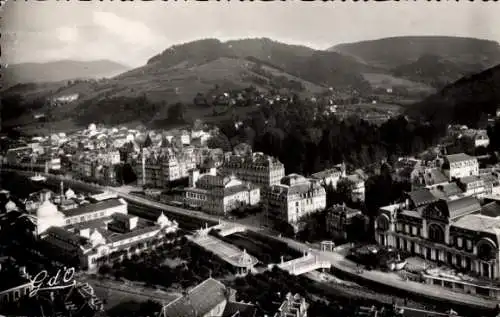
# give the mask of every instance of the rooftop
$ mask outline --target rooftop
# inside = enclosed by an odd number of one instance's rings
[[[438,200],[437,199],[434,195],[433,196],[429,189],[423,188],[419,189],[409,192],[408,195],[411,200],[416,207],[417,207],[431,203]]]
[[[103,210],[127,204],[120,199],[110,199],[102,201],[95,203],[82,205],[79,207],[74,209],[64,210],[60,211],[67,217],[72,217]]]
[[[256,309],[255,305],[249,303],[233,302],[231,301],[226,304],[222,317],[254,317],[256,313]]]
[[[212,310],[216,306],[223,302],[226,298],[226,286],[220,282],[212,278],[209,278],[196,286],[189,291],[187,295],[180,297],[163,307],[162,315],[168,317],[190,317],[203,316]]]
[[[464,216],[473,212],[481,211],[481,207],[479,201],[474,197],[465,197],[447,202],[447,206],[449,213],[450,220],[459,217]]]
[[[480,176],[470,175],[472,176],[467,176],[460,178],[460,182],[463,184],[467,184],[475,182],[482,181],[481,177]]]
[[[467,215],[456,221],[453,226],[473,231],[482,232],[492,233],[496,234],[495,229],[500,231],[500,219],[494,218],[488,216],[477,214],[473,214],[471,215]]]
[[[500,203],[496,201],[489,203],[482,206],[481,213],[482,215],[494,218],[499,217],[500,217]]]
[[[446,183],[448,182],[448,178],[437,168],[431,168],[433,169],[428,169],[424,175],[425,182],[427,186],[438,184]]]
[[[458,186],[456,183],[450,183],[446,184],[440,185],[431,189],[430,190],[430,191],[436,198],[441,199],[447,199],[452,196],[463,194],[463,192]]]
[[[446,158],[447,159],[449,163],[453,163],[465,161],[475,160],[475,158],[464,153],[459,153],[457,154],[447,155]]]

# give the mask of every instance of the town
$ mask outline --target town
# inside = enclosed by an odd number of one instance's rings
[[[246,143],[236,144],[230,153],[214,146],[222,131],[197,120],[192,127],[181,130],[149,130],[145,128],[107,127],[94,123],[79,131],[11,140],[2,157],[2,234],[13,240],[2,248],[2,273],[12,281],[0,294],[3,302],[10,309],[35,287],[30,281],[39,270],[55,270],[61,266],[77,268],[79,281],[74,287],[86,290],[78,294],[88,303],[86,309],[102,311],[104,304],[92,287],[104,288],[105,279],[130,281],[128,286],[143,282],[146,287],[163,290],[152,300],[161,316],[188,316],[186,300],[206,316],[223,316],[273,314],[280,316],[289,313],[305,316],[308,309],[320,309],[321,302],[307,302],[303,294],[278,291],[282,298],[270,293],[276,305],[256,306],[256,299],[240,284],[252,283],[248,276],[294,276],[337,287],[350,284],[340,279],[353,276],[455,303],[461,303],[492,309],[500,296],[496,218],[500,210],[500,165],[483,163],[489,155],[447,154],[446,146],[439,146],[412,157],[399,157],[393,163],[383,162],[378,172],[410,186],[393,204],[381,206],[372,221],[365,207],[366,184],[374,173],[364,169],[348,170],[345,163],[309,175],[285,174],[285,166],[275,157],[254,150]],[[486,148],[490,143],[486,131],[450,126],[446,142],[471,144],[472,149]],[[392,302],[394,314],[417,309]],[[375,308],[358,305],[358,315]],[[159,280],[154,271],[166,276]],[[211,261],[200,265],[201,258]]]
[[[403,2],[395,4],[288,1],[204,1],[98,1],[88,5],[80,1],[4,1],[0,15],[2,21],[0,99],[0,316],[46,317],[500,317],[500,42],[496,4],[450,3]]]

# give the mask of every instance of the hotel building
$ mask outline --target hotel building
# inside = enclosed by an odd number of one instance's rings
[[[329,185],[331,184],[335,189],[337,186],[337,184],[340,179],[346,177],[346,169],[345,164],[339,164],[339,165],[334,167],[334,168],[315,173],[311,175],[311,178],[320,181],[323,186]]]
[[[479,164],[477,159],[468,155],[463,153],[462,153],[445,156],[444,163],[442,167],[445,175],[451,180],[456,178],[460,178],[468,176],[475,176],[479,175]]]
[[[226,159],[222,166],[221,171],[223,175],[234,175],[241,180],[255,184],[256,186],[263,187],[279,184],[281,179],[285,176],[285,172],[284,165],[276,158],[260,153],[254,153],[246,156],[232,155]]]
[[[187,153],[181,153],[179,160],[175,153],[169,148],[166,153],[163,151],[159,153],[150,152],[143,150],[139,161],[135,161],[133,165],[136,173],[139,185],[144,186],[151,186],[157,188],[162,188],[166,186],[168,182],[188,177],[190,170],[196,168],[196,161],[194,155],[190,155]]]
[[[326,191],[317,181],[308,179],[298,174],[290,174],[282,179],[280,184],[271,186],[264,190],[263,198],[265,202],[269,217],[276,220],[283,221],[295,226],[302,217],[313,212],[326,208]]]
[[[241,206],[250,205],[257,205],[260,201],[260,188],[250,183],[242,181],[237,178],[233,175],[225,177],[217,174],[216,168],[211,168],[208,173],[200,174],[200,170],[193,170],[190,172],[189,187],[185,189],[185,196],[184,201],[187,205],[195,208],[199,208],[208,213],[223,215]]]
[[[413,192],[408,195],[405,203],[382,207],[375,222],[375,237],[378,244],[403,250],[425,259],[452,268],[444,272],[436,273],[436,270],[427,270],[422,273],[422,277],[425,282],[450,288],[457,291],[493,297],[500,298],[500,205],[497,201],[481,206],[475,197],[462,197],[454,200],[438,199],[424,189],[417,193]]]

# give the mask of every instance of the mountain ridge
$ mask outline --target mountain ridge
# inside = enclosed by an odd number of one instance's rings
[[[105,59],[86,61],[65,59],[56,61],[46,62],[29,62],[25,63],[11,64],[2,69],[2,77],[4,87],[9,87],[21,83],[31,83],[54,82],[79,79],[93,79],[113,76],[129,69],[131,67],[117,62]]]

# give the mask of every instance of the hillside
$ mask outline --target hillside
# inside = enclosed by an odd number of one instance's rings
[[[66,81],[76,79],[84,79],[110,77],[126,71],[128,67],[112,61],[107,60],[89,61],[81,61],[64,60],[55,62],[39,63],[30,63],[12,64],[2,70],[3,87],[9,87],[17,84]]]
[[[465,76],[473,74],[479,70],[482,70],[482,66],[477,64],[471,65],[461,65],[447,60],[441,59],[435,55],[428,54],[423,55],[414,62],[398,66],[391,71],[396,77],[411,79],[415,81],[424,83],[432,87],[438,88],[442,88],[448,84],[453,82]]]
[[[244,58],[250,57],[265,63],[290,74],[319,85],[366,89],[368,84],[360,74],[361,71],[370,70],[369,66],[358,63],[356,60],[334,52],[318,51],[304,46],[290,45],[278,42],[265,38],[259,39],[247,39],[224,42],[214,39],[207,39],[170,47],[160,54],[148,60],[148,65],[155,64],[164,67],[170,67],[188,60],[191,67],[221,57]]]
[[[417,60],[424,55],[431,54],[436,56],[441,59],[446,60],[460,64],[473,64],[478,63],[486,67],[490,67],[500,62],[500,47],[499,43],[492,41],[472,38],[433,36],[408,36],[406,37],[395,37],[352,43],[341,44],[331,47],[329,50],[350,56],[371,65],[390,69],[413,62]]]
[[[439,123],[446,124],[453,122],[464,124],[471,126],[476,126],[479,121],[484,118],[485,114],[495,114],[496,110],[500,105],[500,65],[496,66],[474,75],[463,78],[447,86],[438,93],[433,95],[414,105],[408,109],[408,114],[416,116],[423,116],[424,119]]]
[[[418,37],[396,37],[353,43],[342,44],[331,47],[329,51],[340,53],[353,58],[360,62],[380,68],[397,77],[423,83],[436,88],[440,88],[459,79],[464,76],[479,72],[500,63],[500,46],[497,42],[472,38],[429,36],[422,36]]]
[[[346,95],[354,91],[370,91],[370,85],[358,71],[370,69],[352,59],[336,53],[318,51],[302,46],[289,45],[265,39],[255,39],[232,41],[224,43],[218,40],[208,39],[173,46],[148,60],[144,66],[127,71],[112,78],[89,83],[68,84],[61,87],[46,89],[46,96],[63,95],[79,93],[81,97],[78,101],[59,110],[60,114],[74,115],[74,110],[84,103],[112,98],[134,98],[144,95],[153,102],[164,102],[172,104],[178,101],[191,104],[198,93],[204,94],[213,93],[216,86],[218,93],[235,89],[241,89],[253,86],[263,92],[283,88],[290,92],[305,96],[309,96],[323,92],[332,85],[338,91],[346,91]],[[20,85],[15,93],[23,95],[33,94],[33,85]],[[36,97],[43,96],[38,85]],[[24,93],[21,88],[27,88]]]
[[[111,119],[130,118],[129,113],[137,114],[134,119],[157,120],[165,120],[166,108],[180,101],[190,105],[198,93],[203,93],[209,100],[213,94],[218,94],[235,89],[242,89],[252,86],[263,92],[281,88],[303,95],[318,94],[326,90],[326,88],[290,74],[261,62],[257,60],[253,61],[247,58],[227,57],[222,57],[204,61],[185,60],[175,65],[166,67],[158,62],[145,65],[112,78],[98,81],[80,81],[60,86],[36,84],[17,85],[4,91],[5,95],[22,95],[24,100],[29,96],[40,98],[59,95],[80,94],[80,100],[60,107],[57,111],[58,119],[74,118],[80,123]],[[130,108],[121,108],[120,104],[129,104],[125,101],[143,96],[154,103],[159,103],[158,115],[151,118],[149,112],[147,115]],[[191,106],[188,110],[188,117],[209,117],[213,115],[213,109],[207,106],[203,107]],[[28,111],[24,119],[33,121],[33,111]],[[247,108],[237,108],[236,111],[247,112]],[[12,123],[19,126],[19,120]],[[43,109],[37,109],[36,112],[43,112]],[[101,105],[106,105],[106,109],[102,109]],[[121,115],[113,118],[117,113]]]

